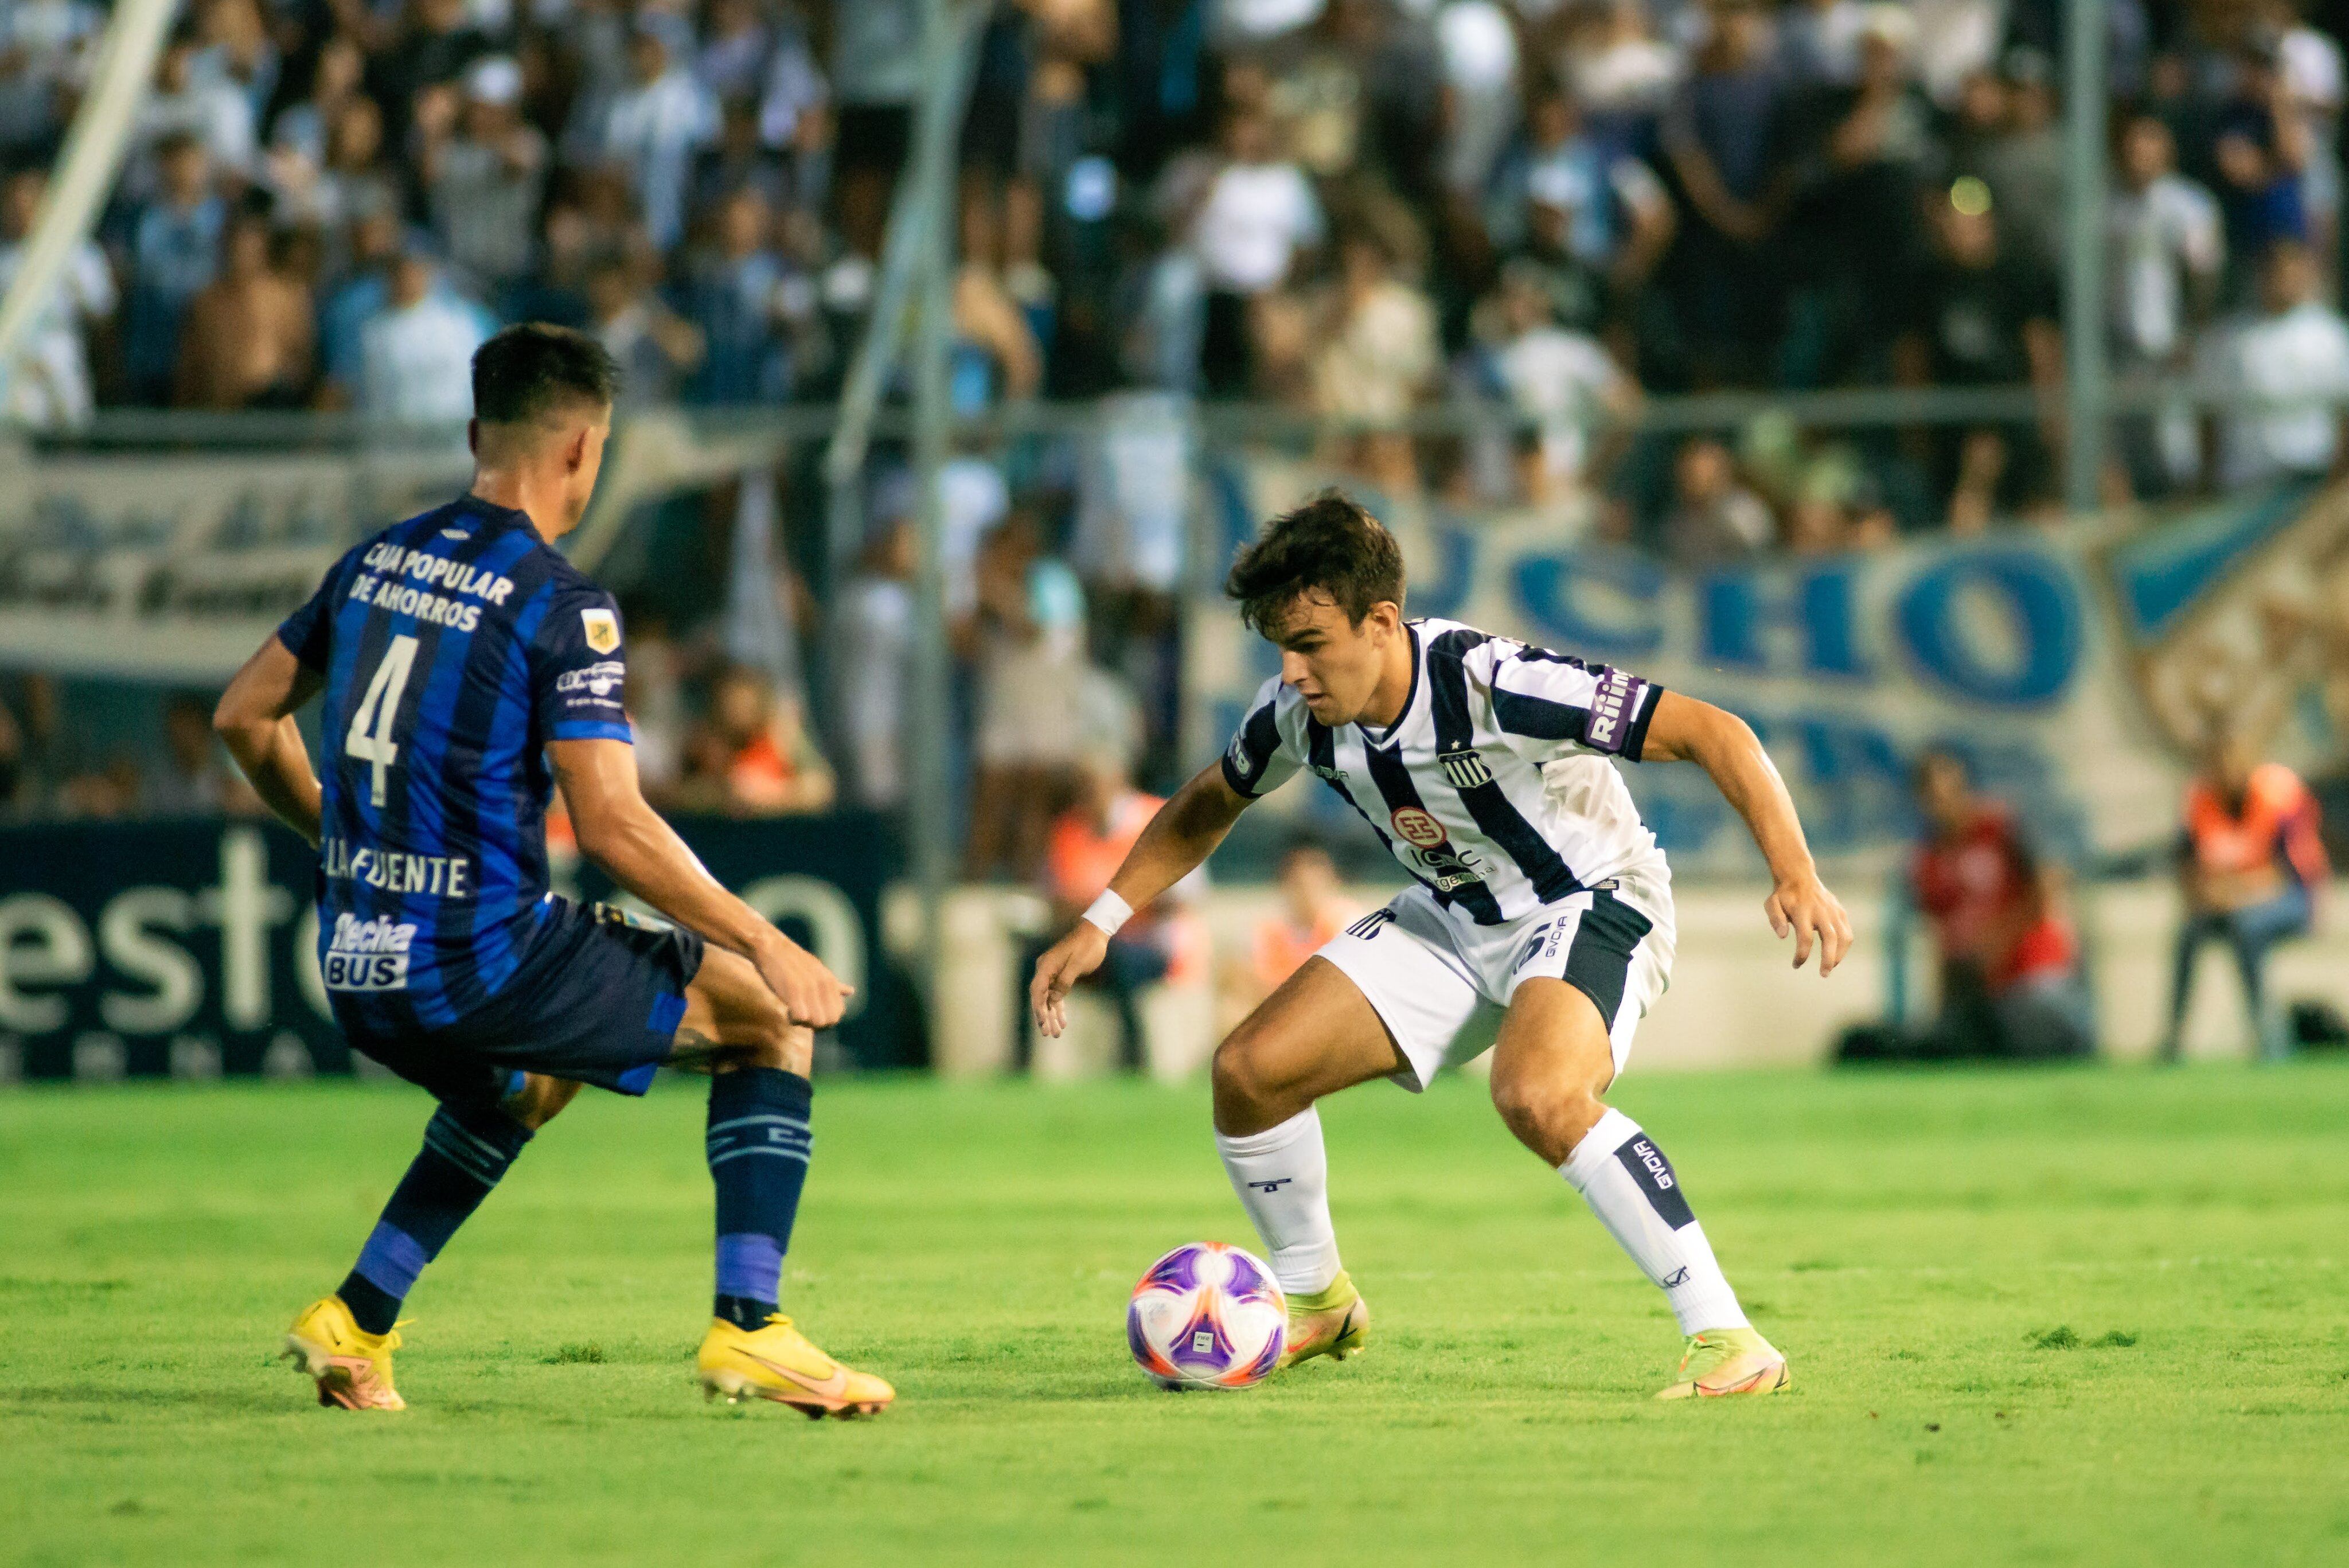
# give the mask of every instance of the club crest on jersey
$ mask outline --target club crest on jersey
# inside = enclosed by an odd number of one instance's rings
[[[1442,824],[1425,810],[1413,806],[1398,807],[1392,813],[1391,821],[1396,835],[1407,843],[1422,848],[1430,848],[1445,843],[1447,836]]]
[[[1494,776],[1477,751],[1472,748],[1462,749],[1437,754],[1437,763],[1446,779],[1455,789],[1465,790],[1476,788],[1493,782]]]
[[[586,645],[596,653],[608,654],[616,650],[620,644],[620,628],[612,610],[597,607],[580,611]]]

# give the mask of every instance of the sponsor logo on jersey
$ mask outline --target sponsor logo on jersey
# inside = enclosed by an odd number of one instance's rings
[[[388,916],[364,920],[347,912],[338,916],[321,968],[326,989],[347,992],[378,992],[405,989],[408,981],[409,953],[417,928],[415,924],[394,922]]]
[[[444,528],[440,531],[441,537],[454,541],[461,541],[471,537],[471,530],[454,528]]]
[[[620,644],[620,629],[616,617],[610,609],[599,607],[583,609],[581,613],[585,642],[592,650],[604,655],[616,651]]]
[[[624,663],[615,660],[605,660],[585,668],[564,672],[556,680],[556,691],[564,693],[585,691],[599,699],[609,697],[613,691],[624,683],[626,671]]]
[[[1425,810],[1413,805],[1395,808],[1391,816],[1391,822],[1397,836],[1407,843],[1423,849],[1433,848],[1446,842],[1447,835],[1442,824]]]
[[[1438,754],[1437,763],[1446,779],[1456,790],[1468,790],[1493,783],[1495,777],[1475,749],[1465,748]]]
[[[1347,776],[1343,770],[1333,766],[1316,763],[1310,765],[1312,772],[1326,782],[1342,785]]]
[[[1244,733],[1235,733],[1226,756],[1233,767],[1243,778],[1252,779],[1254,771],[1247,746]]]
[[[1622,670],[1609,667],[1598,679],[1585,736],[1585,743],[1594,750],[1619,752],[1625,741],[1628,720],[1636,711],[1638,698],[1646,682]]]

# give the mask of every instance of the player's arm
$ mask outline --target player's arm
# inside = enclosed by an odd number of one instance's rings
[[[622,740],[600,739],[552,740],[547,749],[581,851],[624,888],[668,918],[752,961],[795,1023],[821,1029],[839,1023],[849,991],[821,961],[715,880],[678,835],[642,797],[633,746]]]
[[[1742,719],[1709,703],[1665,690],[1658,694],[1639,755],[1641,761],[1686,760],[1701,764],[1745,822],[1767,864],[1775,885],[1764,909],[1777,936],[1795,935],[1795,967],[1804,965],[1816,941],[1822,977],[1839,964],[1852,941],[1850,922],[1841,904],[1820,880],[1792,801],[1780,774],[1751,729]]]
[[[214,711],[213,728],[263,802],[277,817],[316,848],[321,836],[321,789],[293,715],[314,696],[324,680],[321,674],[298,659],[279,637],[273,634],[237,673]]]
[[[1252,799],[1233,787],[1220,764],[1205,769],[1187,783],[1156,813],[1112,877],[1109,890],[1130,910],[1144,909],[1204,862],[1227,834]],[[1079,919],[1072,929],[1039,960],[1030,988],[1031,1006],[1040,1030],[1055,1038],[1066,1028],[1065,999],[1071,986],[1100,965],[1108,951],[1109,933],[1091,919]]]

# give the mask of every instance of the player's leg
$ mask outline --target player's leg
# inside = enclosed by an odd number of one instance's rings
[[[813,1345],[779,1312],[781,1274],[812,1150],[811,1127],[812,1033],[792,1022],[754,966],[735,953],[709,948],[685,994],[685,1006],[669,1058],[671,1064],[711,1074],[705,1149],[716,1195],[716,1274],[712,1323],[698,1359],[705,1389],[713,1397],[769,1398],[815,1415],[874,1414],[895,1397],[888,1383],[837,1363]]]
[[[403,1303],[424,1270],[494,1189],[536,1130],[569,1103],[580,1085],[544,1075],[502,1070],[477,1064],[416,1074],[413,1063],[401,1063],[441,1100],[426,1127],[423,1146],[393,1191],[352,1268],[334,1294],[311,1304],[289,1331],[286,1348],[318,1383],[321,1403],[353,1408],[404,1408],[393,1383],[390,1353],[398,1345],[394,1330]]]
[[[2167,1029],[2157,1053],[2159,1061],[2176,1062],[2181,1055],[2183,1024],[2191,1001],[2196,968],[2201,949],[2210,940],[2225,940],[2227,929],[2224,915],[2189,912],[2181,923],[2173,951],[2172,981]]]
[[[1667,1158],[1638,1124],[1601,1100],[1617,1070],[1615,1028],[1588,992],[1564,979],[1537,976],[1517,984],[1495,1046],[1490,1092],[1504,1120],[1521,1142],[1562,1175],[1650,1279],[1664,1292],[1691,1345],[1681,1376],[1664,1394],[1768,1392],[1785,1385],[1785,1361],[1754,1334]]]

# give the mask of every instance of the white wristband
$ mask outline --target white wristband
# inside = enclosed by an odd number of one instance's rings
[[[1112,938],[1133,913],[1132,908],[1113,891],[1104,890],[1083,913],[1081,919],[1094,925],[1106,936]]]

